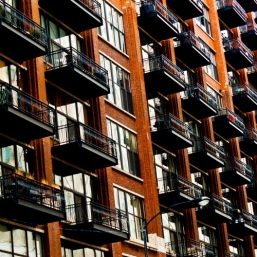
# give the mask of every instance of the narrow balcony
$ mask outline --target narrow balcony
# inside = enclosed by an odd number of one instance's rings
[[[236,137],[243,136],[244,134],[245,126],[243,120],[236,114],[229,109],[227,108],[222,108],[219,113],[219,115],[212,118],[214,131],[222,137],[226,139],[234,138]]]
[[[243,7],[246,12],[247,13],[257,11],[257,0],[238,0],[239,4]]]
[[[257,25],[253,20],[252,22],[248,22],[247,25],[242,26],[239,28],[241,33],[241,38],[243,42],[247,47],[253,51],[253,50],[257,50]]]
[[[149,99],[157,97],[159,92],[164,95],[167,95],[179,92],[184,91],[186,85],[184,73],[181,69],[171,62],[168,58],[162,55],[156,57],[152,57],[148,59],[143,59],[144,75],[148,98]]]
[[[225,54],[226,61],[236,70],[249,67],[253,65],[254,64],[254,60],[253,55],[251,51],[243,42],[238,39],[230,39],[223,37],[222,39],[223,43],[223,47]]]
[[[154,38],[159,41],[175,37],[178,35],[178,18],[162,5],[162,3],[158,0],[148,0],[146,1],[141,1],[137,6],[139,10],[137,20],[139,26]]]
[[[167,3],[168,6],[184,20],[185,20],[201,16],[203,15],[203,4],[201,0],[184,0],[178,1],[168,0]]]
[[[231,158],[228,158],[225,166],[220,172],[220,178],[222,182],[232,187],[248,184],[250,184],[252,180],[253,176],[253,172],[250,166],[242,162],[242,161],[235,157]]]
[[[173,115],[169,113],[169,114],[162,115],[153,117],[152,116],[150,120],[151,126],[151,136],[153,142],[170,151],[173,151],[186,148],[192,146],[193,144],[191,137],[192,129],[190,127]]]
[[[214,226],[220,223],[229,222],[233,221],[233,210],[234,208],[231,203],[221,198],[214,194],[211,194],[209,204],[205,206],[199,207],[196,208],[197,219],[202,222],[213,225]]]
[[[87,238],[87,242],[100,245],[105,244],[123,241],[129,239],[128,218],[127,214],[120,210],[114,210],[95,202],[91,202],[69,205],[66,207],[67,219],[68,226],[63,228],[65,234],[70,235],[74,237],[79,239],[83,238]]]
[[[98,1],[94,0],[62,0],[61,2],[57,1],[47,0],[39,0],[39,5],[53,16],[60,20],[63,23],[70,27],[73,31],[80,32],[86,30],[95,28],[101,26],[103,23],[102,18],[102,14],[101,5]]]
[[[239,83],[241,84],[236,84],[232,85],[233,98],[233,102],[235,106],[243,112],[249,112],[257,109],[257,93],[255,89],[250,86],[246,83]]]
[[[21,12],[11,6],[4,1],[0,0],[0,31],[3,40],[0,40],[0,45],[1,53],[7,56],[15,61],[20,63],[26,60],[32,59],[46,54],[47,46],[47,38],[45,29],[26,16]]]
[[[57,157],[68,162],[80,167],[87,169],[97,169],[115,165],[117,164],[117,160],[116,143],[115,141],[92,128],[82,123],[77,122],[57,127],[59,128],[57,130],[59,141],[55,140],[54,146],[52,148],[52,154]]]
[[[55,51],[46,56],[47,64],[45,75],[46,79],[58,85],[70,93],[84,101],[90,98],[104,95],[109,94],[110,91],[108,81],[108,71],[80,52],[75,49],[71,47]]]
[[[160,204],[167,206],[181,202],[192,200],[199,197],[204,196],[203,189],[186,179],[178,175],[168,173],[167,176],[159,179],[158,180],[159,196],[159,200]]]
[[[190,31],[186,32],[180,33],[175,42],[175,53],[178,58],[192,69],[204,66],[210,64],[210,50],[208,46],[195,35],[192,31]]]
[[[31,224],[43,224],[56,221],[64,220],[66,216],[65,213],[65,207],[64,192],[61,190],[17,174],[13,173],[13,174],[6,176],[0,177],[0,206],[1,204],[0,213],[1,217],[6,217],[4,218],[19,220],[19,221]]]
[[[196,138],[194,141],[193,147],[189,148],[188,149],[189,162],[193,165],[204,171],[221,167],[224,167],[225,163],[225,155],[224,150],[222,147],[218,146],[206,137],[202,137],[204,138]]]
[[[244,25],[247,23],[247,15],[245,11],[239,3],[235,0],[216,0],[216,4],[219,18],[230,28],[232,28]]]
[[[4,82],[0,82],[0,112],[2,123],[0,127],[0,132],[1,134],[24,142],[28,142],[32,140],[50,136],[54,134],[54,109],[42,102],[28,94]]]
[[[227,224],[228,226],[228,232],[232,235],[234,235],[240,238],[241,238],[244,236],[254,235],[255,237],[257,234],[257,216],[254,215],[244,210],[235,210],[235,218],[233,222]]]
[[[253,179],[250,185],[249,183],[246,187],[247,196],[252,199],[256,201],[257,199],[257,183],[255,179]]]
[[[188,86],[182,98],[182,108],[193,116],[198,119],[200,119],[216,115],[218,114],[218,105],[215,97],[212,95],[199,84],[197,84],[199,83]]]
[[[239,143],[241,151],[242,151],[248,155],[251,156],[257,155],[257,131],[252,128],[251,129],[245,130],[244,136],[240,137],[239,139]]]
[[[257,63],[255,62],[254,61],[253,65],[247,68],[248,79],[252,86],[253,85],[255,87],[257,87]]]

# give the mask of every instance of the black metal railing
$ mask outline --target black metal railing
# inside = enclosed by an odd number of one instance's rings
[[[212,194],[210,198],[211,200],[210,202],[212,207],[224,213],[225,213],[230,216],[233,217],[233,212],[234,208],[233,205],[229,202],[218,196],[214,194]]]
[[[245,17],[247,20],[247,15],[245,11],[241,5],[235,0],[216,0],[216,5],[218,10],[221,9],[233,6],[233,7],[237,12],[241,16]]]
[[[158,182],[159,194],[168,193],[174,191],[180,192],[185,194],[193,198],[197,198],[203,196],[204,192],[202,188],[193,183],[186,179],[180,176],[179,175],[166,173],[166,177],[160,178],[159,177]]]
[[[226,159],[226,156],[223,148],[217,145],[209,139],[205,137],[201,138],[202,137],[196,137],[194,140],[194,146],[190,148],[188,148],[188,152],[189,154],[192,153],[203,152],[201,151],[207,152],[219,159],[223,161],[227,160]]]
[[[240,173],[246,177],[250,179],[254,178],[253,177],[253,172],[250,166],[244,163],[236,157],[232,157],[234,158],[229,158],[226,160],[226,164],[224,168],[223,167],[223,171],[227,171],[234,170]]]
[[[202,9],[203,9],[203,2],[200,0],[191,0],[191,2],[193,2],[199,7]]]
[[[48,105],[42,102],[28,94],[4,82],[0,82],[0,105],[6,105],[16,109],[25,114],[41,122],[50,126],[54,127],[54,119],[55,121],[54,109],[52,108]]]
[[[45,56],[46,61],[48,62],[46,66],[46,71],[57,69],[68,66],[75,67],[78,69],[106,86],[108,86],[109,82],[108,81],[108,71],[102,67],[94,61],[82,53],[78,51],[74,48],[73,47],[69,47],[67,48],[63,48],[59,50],[55,51],[52,52]],[[48,64],[50,63],[51,65]]]
[[[248,24],[239,27],[240,33],[242,34],[247,33],[253,31],[257,32],[257,24],[253,21],[249,22],[246,23]]]
[[[175,47],[184,46],[190,46],[188,45],[194,46],[199,50],[208,58],[210,58],[210,49],[208,45],[201,40],[191,31],[186,31],[188,32],[183,32],[179,34],[178,39],[179,40],[175,41]]]
[[[243,256],[238,254],[225,252],[225,257],[243,257]]]
[[[225,107],[226,108],[221,108],[219,112],[219,116],[221,116],[226,115],[229,120],[235,124],[233,125],[235,125],[241,129],[245,130],[245,126],[242,118],[241,118],[236,114],[229,109]]]
[[[12,26],[12,29],[16,29],[15,28],[28,37],[32,38],[40,44],[46,47],[47,45],[47,41],[46,30],[42,27],[33,21],[33,20],[26,16],[21,12],[4,1],[0,0],[0,19],[4,21]]]
[[[256,73],[257,71],[257,62],[254,62],[252,66],[248,67],[247,68],[247,73],[249,74]]]
[[[77,0],[76,2],[82,6],[83,6],[90,9],[91,11],[101,17],[102,17],[102,14],[101,5],[98,1],[94,0]]]
[[[50,186],[34,180],[15,173],[5,176],[0,177],[0,199],[7,199],[11,198],[15,199],[19,198],[31,202],[64,212],[65,212],[65,204],[64,191]]]
[[[256,229],[257,229],[257,216],[250,213],[245,210],[242,209],[240,214],[240,218],[244,220],[243,221],[239,219],[238,223],[239,222],[241,221],[243,222]]]
[[[145,74],[146,73],[152,72],[158,70],[163,70],[165,71],[180,81],[185,84],[185,76],[183,70],[171,62],[168,58],[163,55],[159,55],[161,56],[155,56],[145,59],[143,59],[143,65]]]
[[[197,84],[192,84],[188,86],[185,92],[184,97],[185,98],[190,98],[195,97],[198,99],[204,100],[206,102],[213,107],[213,108],[218,109],[218,104],[216,98],[201,86],[200,84],[196,83]]]
[[[144,1],[140,1],[138,4],[137,2],[137,9],[139,9],[138,16],[142,16],[150,14],[156,12],[160,14],[166,22],[175,27],[178,28],[178,18],[166,8],[163,5],[159,0],[148,0]]]
[[[116,142],[112,139],[108,137],[96,130],[86,125],[79,122],[76,122],[76,123],[59,126],[57,129],[58,134],[59,142],[55,142],[55,146],[61,144],[61,145],[66,144],[68,144],[76,142],[82,142],[92,147],[93,148],[98,150],[113,157],[117,158],[116,146]]]
[[[256,90],[255,90],[250,86],[246,83],[244,82],[245,83],[233,84],[232,87],[232,91],[234,96],[237,95],[239,95],[243,93],[247,93],[249,96],[253,98],[253,100],[257,101],[257,94]]]
[[[72,225],[75,225],[83,223],[95,223],[101,225],[126,233],[128,233],[129,229],[128,222],[128,217],[126,213],[120,210],[115,210],[94,202],[90,201],[90,202],[81,203],[77,204],[69,205],[66,208],[67,221]]]
[[[169,113],[170,114],[167,114],[156,116],[150,118],[150,123],[152,124],[151,129],[153,132],[156,131],[165,129],[172,130],[173,130],[187,138],[191,140],[192,130],[192,128],[185,123],[181,121],[175,116]]]

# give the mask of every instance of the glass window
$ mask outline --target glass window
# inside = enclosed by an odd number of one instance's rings
[[[101,3],[102,9],[103,25],[99,27],[98,28],[98,32],[103,38],[107,40],[113,45],[121,51],[126,52],[125,42],[124,35],[123,18],[121,14],[115,9],[107,3],[105,1],[99,0],[100,5]]]
[[[107,257],[107,253],[101,250],[85,247],[86,248],[74,249],[67,248],[63,246],[62,247],[61,249],[62,253],[61,257]],[[62,244],[65,245],[65,243],[63,240]]]
[[[124,128],[109,120],[107,120],[108,136],[116,141],[117,147],[118,167],[136,176],[140,176],[139,160],[136,135],[132,133]]]
[[[108,70],[108,74],[110,90],[110,94],[107,95],[106,98],[121,108],[133,114],[132,96],[131,93],[130,78],[129,73],[124,70],[104,56],[100,54],[100,60],[101,66]]]
[[[208,65],[204,66],[205,70],[205,72],[211,76],[213,78],[218,81],[218,74],[216,64],[216,60],[215,55],[210,49],[210,59],[211,63]]]
[[[196,21],[199,26],[208,34],[211,36],[212,35],[211,30],[210,22],[210,18],[208,9],[204,6],[203,7],[203,16],[196,17]]]

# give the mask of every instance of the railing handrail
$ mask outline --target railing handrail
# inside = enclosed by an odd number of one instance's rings
[[[241,35],[242,34],[252,31],[257,31],[257,23],[256,25],[255,21],[248,21],[250,22],[246,22],[248,23],[244,25],[239,27],[240,31]]]
[[[247,16],[246,12],[242,6],[235,0],[216,0],[216,5],[218,10],[224,8],[228,7],[229,6],[234,6],[241,14],[247,18]]]
[[[253,128],[251,128],[247,130],[249,139],[253,139],[257,140],[257,131]]]
[[[248,93],[256,102],[257,100],[257,93],[255,89],[250,86],[250,85],[245,82],[241,82],[243,83],[233,84],[232,87],[233,95],[238,95],[243,93],[244,92]]]
[[[257,72],[257,62],[254,62],[252,66],[248,67],[247,68],[247,73],[250,74]]]
[[[54,120],[55,115],[54,108],[53,108],[27,93],[5,82],[0,82],[0,105],[7,105],[19,110],[27,115],[31,116],[36,119],[50,126],[54,127]]]
[[[219,116],[226,115],[228,119],[232,122],[233,122],[238,126],[243,129],[245,129],[245,126],[242,118],[241,118],[236,114],[229,109],[230,108],[225,107],[220,109]]]
[[[214,194],[213,193],[211,197],[213,206],[217,208],[221,211],[231,216],[231,217],[233,216],[233,212],[234,208],[232,204],[224,199]]]
[[[86,6],[85,7],[90,9],[95,13],[101,17],[102,17],[101,4],[96,0],[77,0],[76,2],[80,3],[82,6]]]
[[[244,220],[244,222],[253,227],[257,228],[257,216],[246,211],[247,210],[241,209],[241,213],[242,217]]]
[[[0,0],[0,6],[1,10],[0,15],[1,19],[15,27],[16,27],[25,35],[32,38],[42,45],[46,47],[47,45],[47,37],[45,28],[35,22],[20,11],[10,5],[4,1]]]

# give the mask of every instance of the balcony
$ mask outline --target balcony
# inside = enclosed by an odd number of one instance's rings
[[[90,98],[104,95],[109,94],[110,91],[108,83],[108,71],[103,68],[92,60],[80,52],[75,49],[71,47],[55,51],[46,56],[47,64],[45,75],[46,79],[58,85],[70,93],[84,101]]]
[[[25,177],[15,173],[10,175],[0,177],[0,206],[1,204],[0,213],[1,217],[4,217],[8,219],[14,219],[23,222],[31,224],[44,224],[50,222],[59,221],[65,219],[65,207],[64,192],[61,190]]]
[[[196,37],[194,33],[190,31],[186,32],[180,33],[175,42],[175,53],[177,58],[178,58],[188,66],[193,69],[196,68],[204,66],[210,64],[210,50],[208,46],[202,41],[197,37]]]
[[[238,0],[239,4],[243,7],[246,12],[246,13],[251,12],[257,11],[257,0]]]
[[[219,115],[212,118],[214,131],[222,137],[226,139],[234,138],[236,137],[243,136],[244,134],[245,126],[243,120],[236,114],[229,109],[227,108],[222,108],[219,113]]]
[[[257,216],[254,215],[244,210],[236,210],[235,215],[236,215],[235,218],[234,222],[226,224],[228,225],[228,232],[232,235],[234,235],[240,238],[241,238],[244,236],[254,235],[255,237],[257,234]]]
[[[224,37],[222,38],[226,61],[236,70],[249,67],[253,65],[254,63],[253,55],[251,51],[243,42],[238,39],[229,39]]]
[[[253,51],[253,50],[257,50],[257,25],[254,21],[252,22],[248,22],[247,25],[242,26],[239,28],[241,33],[241,38],[244,43],[247,47]]]
[[[63,23],[70,27],[73,31],[80,32],[86,30],[95,28],[100,26],[103,24],[102,20],[102,16],[101,5],[98,1],[94,0],[62,0],[61,3],[57,1],[57,2],[50,0],[39,0],[39,5],[42,7],[53,16],[60,20]]]
[[[239,3],[235,0],[216,0],[216,4],[219,18],[230,28],[232,28],[244,25],[247,23],[247,15],[245,11]]]
[[[185,20],[197,17],[203,15],[203,4],[201,0],[184,0],[178,1],[168,0],[167,3],[168,6],[177,14],[184,20]]]
[[[255,89],[250,86],[246,83],[239,83],[241,84],[236,84],[232,85],[233,98],[233,102],[235,106],[243,112],[249,112],[257,109],[257,93]]]
[[[193,116],[198,119],[200,119],[216,115],[218,114],[218,105],[215,97],[205,90],[199,83],[188,86],[182,98],[182,108],[187,112]]]
[[[101,133],[86,125],[78,122],[57,127],[58,128],[58,142],[56,139],[52,148],[52,154],[57,157],[68,162],[80,167],[87,169],[98,169],[118,164],[117,163],[116,142]]]
[[[187,125],[172,114],[166,114],[164,115],[157,116],[155,117],[151,117],[150,121],[151,125],[151,134],[152,140],[153,142],[170,151],[173,151],[189,147],[193,145],[191,137],[192,129]]]
[[[11,6],[4,1],[0,0],[0,32],[4,40],[0,40],[0,45],[1,53],[14,60],[15,61],[20,63],[26,60],[32,59],[43,55],[46,53],[47,45],[47,39],[45,29],[26,16],[21,12]]]
[[[247,196],[252,199],[256,201],[257,199],[257,184],[255,179],[253,179],[250,185],[249,183],[246,187]]]
[[[0,82],[0,112],[2,123],[0,127],[0,132],[1,134],[24,142],[28,142],[32,140],[41,138],[49,136],[54,134],[54,109],[42,102],[28,94],[4,82]]]
[[[245,130],[245,135],[239,138],[239,143],[241,151],[242,151],[248,155],[251,156],[257,155],[257,131],[252,128],[251,129]]]
[[[172,174],[168,173],[167,176],[159,179],[158,180],[159,196],[159,200],[160,204],[167,206],[181,202],[192,200],[199,197],[204,196],[203,189],[195,184],[180,176],[175,174]]]
[[[123,241],[129,239],[128,221],[128,217],[126,213],[120,210],[114,210],[100,204],[91,201],[91,202],[69,205],[66,207],[67,219],[68,226],[63,228],[65,234],[79,239],[83,238],[87,238],[87,243],[91,243],[100,245],[105,244]]]
[[[250,166],[249,166],[238,159],[238,158],[235,157],[227,159],[225,167],[220,171],[220,178],[222,182],[232,187],[248,184],[250,184],[252,180],[253,176],[253,172]]]
[[[255,87],[257,87],[257,63],[255,62],[254,61],[253,65],[247,68],[248,79],[251,84]]]
[[[234,208],[231,203],[221,198],[214,194],[211,194],[209,204],[205,206],[199,207],[196,208],[197,219],[202,222],[213,225],[214,226],[220,223],[228,222],[232,221],[233,217],[233,210]]]
[[[137,7],[139,10],[137,20],[139,26],[154,38],[159,41],[175,37],[178,35],[178,21],[177,17],[164,7],[160,1],[156,0],[149,0],[145,1],[141,1]]]
[[[189,148],[188,149],[189,163],[197,167],[202,170],[208,170],[217,168],[222,167],[225,165],[225,155],[224,150],[222,147],[218,146],[210,140],[208,138],[204,137],[205,138],[196,138],[194,141],[193,147]]]
[[[147,94],[149,99],[157,97],[159,92],[164,95],[167,95],[179,92],[184,91],[186,85],[184,73],[181,69],[174,64],[167,58],[162,55],[161,56],[153,57],[143,60],[144,76],[146,84]]]

